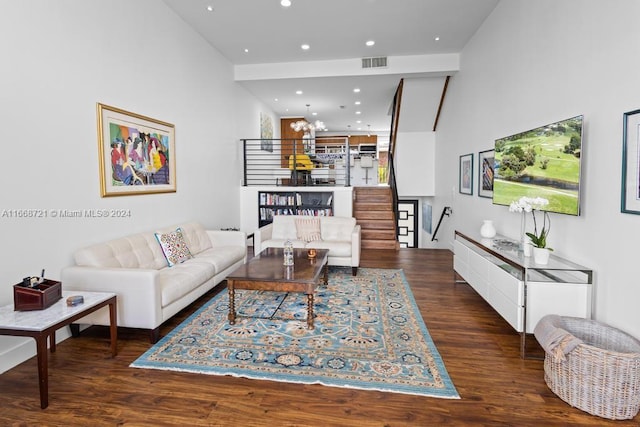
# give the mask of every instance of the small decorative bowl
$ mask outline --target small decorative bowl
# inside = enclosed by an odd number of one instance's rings
[[[309,249],[308,252],[308,258],[310,259],[314,259],[316,257],[317,253],[315,249]]]

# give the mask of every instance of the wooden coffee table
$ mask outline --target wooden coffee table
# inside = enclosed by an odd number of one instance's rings
[[[283,266],[284,253],[282,248],[267,248],[261,252],[247,263],[237,269],[226,278],[229,298],[229,312],[228,319],[230,324],[235,324],[236,317],[235,306],[235,289],[254,290],[261,290],[283,292],[299,292],[307,295],[307,325],[309,329],[314,329],[314,295],[316,287],[320,284],[321,278],[326,287],[328,278],[328,250],[322,249],[317,249],[316,258],[309,259],[307,249],[294,249],[294,267]]]

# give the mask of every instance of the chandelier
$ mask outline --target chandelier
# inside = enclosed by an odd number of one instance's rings
[[[327,130],[324,123],[322,121],[316,120],[313,124],[304,119],[291,123],[291,128],[297,132],[302,131],[306,134],[311,132],[315,130],[320,131],[325,131]],[[306,104],[307,114],[309,114],[309,110],[310,104]]]
[[[318,120],[313,123],[311,123],[305,120],[299,120],[290,124],[291,128],[297,132],[302,131],[305,133],[308,133],[314,130],[321,131],[325,131],[326,129],[325,124],[321,121]]]

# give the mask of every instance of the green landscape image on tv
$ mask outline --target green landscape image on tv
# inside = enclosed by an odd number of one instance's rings
[[[550,203],[543,208],[547,211],[579,216],[580,206],[580,182],[583,116],[577,116],[572,118],[499,139],[495,141],[493,204],[508,205],[522,197],[543,197]]]

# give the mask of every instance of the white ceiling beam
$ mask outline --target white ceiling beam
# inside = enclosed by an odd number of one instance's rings
[[[361,58],[354,58],[339,60],[309,61],[297,62],[270,63],[234,65],[234,77],[235,81],[305,78],[358,76],[375,75],[397,75],[420,74],[426,76],[441,76],[455,74],[460,68],[460,53],[445,54],[396,56],[388,57],[387,67],[363,69]]]

